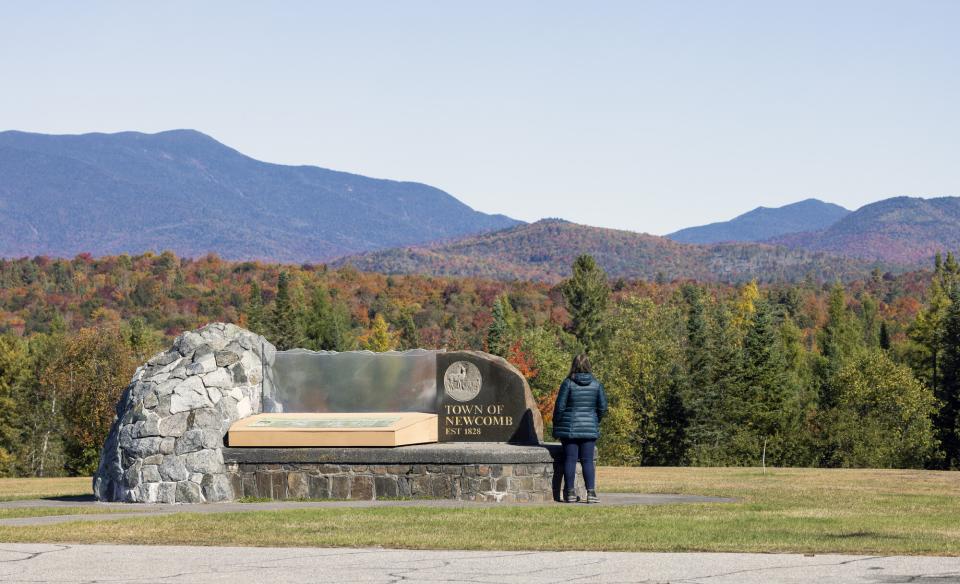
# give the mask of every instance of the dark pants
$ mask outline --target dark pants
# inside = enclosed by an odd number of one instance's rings
[[[564,492],[570,492],[574,490],[577,461],[581,464],[585,486],[589,490],[595,490],[595,462],[594,457],[596,440],[562,440],[564,456]]]

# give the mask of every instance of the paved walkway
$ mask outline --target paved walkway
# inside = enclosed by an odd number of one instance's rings
[[[539,504],[523,503],[477,503],[442,499],[420,500],[336,501],[297,502],[293,501],[275,501],[259,503],[228,503],[188,505],[101,503],[86,498],[77,500],[67,499],[63,500],[53,499],[41,499],[0,502],[0,508],[51,507],[84,507],[89,506],[114,510],[115,513],[52,516],[0,519],[0,525],[18,526],[55,524],[71,521],[91,521],[114,520],[147,515],[167,515],[177,513],[213,513],[269,511],[310,508],[358,508],[400,506],[416,506],[445,508],[458,507],[487,507],[549,505],[559,505],[553,502]],[[718,503],[733,502],[733,499],[685,495],[622,493],[603,493],[601,505],[657,505],[687,503]]]
[[[129,583],[208,584],[355,582],[391,584],[400,582],[537,583],[579,582],[586,583],[763,584],[826,582],[833,584],[876,583],[960,584],[960,558],[919,557],[819,556],[755,554],[675,554],[591,552],[488,552],[315,548],[257,548],[25,544],[0,544],[0,583]]]

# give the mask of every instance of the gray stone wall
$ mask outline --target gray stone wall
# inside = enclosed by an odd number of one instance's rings
[[[95,496],[102,501],[145,502],[210,502],[230,500],[236,497],[226,475],[222,453],[224,435],[234,421],[260,412],[261,404],[263,362],[271,360],[276,349],[261,337],[231,324],[213,323],[201,329],[181,334],[169,350],[158,354],[138,369],[117,405],[116,417],[101,454],[101,461],[93,482]]]
[[[368,500],[402,498],[434,498],[484,502],[546,502],[559,498],[560,469],[555,473],[554,463],[476,464],[363,464],[259,463],[227,462],[226,471],[236,496],[281,500],[326,499]],[[582,496],[582,479],[578,478],[578,486]]]

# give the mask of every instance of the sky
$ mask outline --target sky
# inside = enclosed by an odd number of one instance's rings
[[[197,129],[254,158],[283,164],[310,164],[377,177],[423,182],[444,189],[472,207],[525,220],[559,217],[585,224],[662,234],[687,226],[727,219],[758,206],[778,206],[812,196],[854,208],[892,195],[960,195],[960,1],[761,1],[497,2],[357,2],[8,2],[0,5],[0,129],[64,133]]]

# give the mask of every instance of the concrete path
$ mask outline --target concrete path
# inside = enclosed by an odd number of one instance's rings
[[[213,513],[271,511],[310,508],[361,508],[395,506],[414,506],[448,508],[463,508],[512,506],[559,505],[560,503],[551,502],[539,504],[525,503],[477,503],[442,499],[420,500],[336,501],[314,501],[310,502],[276,501],[257,503],[228,503],[191,505],[99,503],[91,499],[71,500],[36,499],[0,502],[0,508],[53,507],[94,507],[117,511],[110,513],[0,519],[0,526],[46,525],[74,521],[91,521],[116,520],[147,515],[153,516],[180,513]],[[622,493],[603,493],[601,505],[658,505],[688,503],[718,503],[733,502],[734,499],[685,495]]]
[[[0,544],[0,583],[131,583],[208,584],[354,582],[391,584],[399,582],[546,583],[572,582],[587,583],[764,584],[822,582],[834,584],[877,583],[960,584],[960,558],[919,557],[817,556],[757,554],[680,554],[584,552],[488,552],[361,549],[187,547],[94,545]]]

